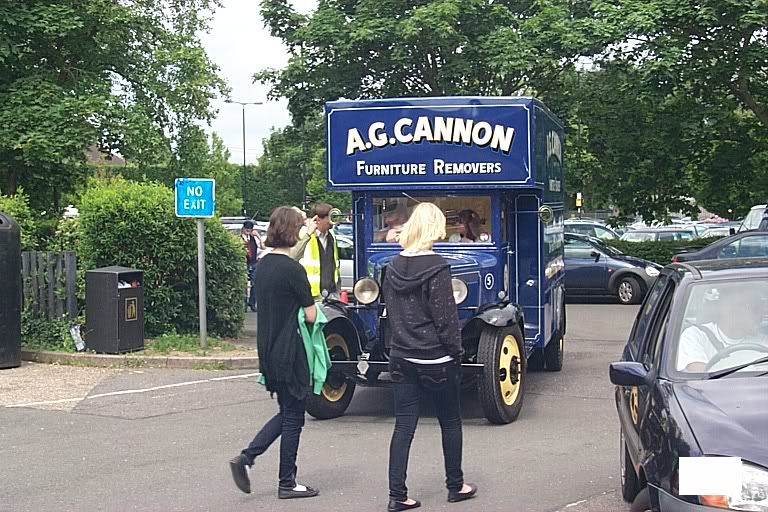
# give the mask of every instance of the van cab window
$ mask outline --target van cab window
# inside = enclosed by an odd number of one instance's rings
[[[446,216],[446,238],[439,241],[443,243],[487,243],[492,242],[493,222],[491,196],[400,196],[396,197],[373,197],[373,218],[374,242],[396,243],[400,231],[417,204],[423,202],[431,202],[438,206]]]

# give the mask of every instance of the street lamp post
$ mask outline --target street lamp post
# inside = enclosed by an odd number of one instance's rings
[[[246,102],[227,100],[227,103],[238,104],[242,106],[242,133],[243,155],[243,163],[241,179],[241,192],[243,204],[242,211],[244,216],[247,216],[247,213],[245,204],[246,200],[246,140],[245,117],[245,107],[248,105],[262,105],[264,102]]]

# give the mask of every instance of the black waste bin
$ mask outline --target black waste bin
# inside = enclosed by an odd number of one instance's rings
[[[9,216],[0,212],[0,369],[13,368],[20,366],[21,362],[21,255],[20,226]]]
[[[86,348],[100,353],[115,354],[144,349],[144,316],[143,271],[119,266],[113,266],[86,271],[86,321],[85,340]]]

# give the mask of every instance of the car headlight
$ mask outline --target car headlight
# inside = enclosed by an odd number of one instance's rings
[[[654,277],[658,276],[660,272],[659,271],[656,267],[650,266],[646,266],[645,269],[646,274],[650,277]]]
[[[459,279],[453,278],[451,281],[452,286],[453,294],[456,304],[460,304],[466,299],[468,294],[468,290],[467,286],[463,281]]]
[[[698,496],[701,504],[724,509],[743,511],[768,512],[768,471],[748,463],[742,463],[741,468],[741,476],[742,486],[740,495],[727,496],[719,495],[712,495]]]
[[[380,288],[377,282],[373,279],[369,277],[365,277],[356,282],[353,288],[353,294],[356,300],[361,304],[368,305],[376,301],[379,296]]]

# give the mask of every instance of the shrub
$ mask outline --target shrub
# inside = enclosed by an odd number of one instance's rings
[[[662,265],[670,264],[674,255],[681,253],[699,249],[719,239],[718,237],[710,237],[706,238],[682,241],[659,241],[633,242],[618,240],[610,240],[605,242],[627,255],[638,257]]]
[[[65,318],[51,320],[40,318],[36,318],[28,311],[24,311],[22,316],[21,331],[21,339],[26,349],[33,350],[43,350],[63,352],[75,352],[75,344],[69,331],[69,323]]]
[[[54,234],[49,245],[48,250],[56,252],[75,251],[79,255],[81,235],[80,220],[77,216],[72,218],[63,218],[59,220]]]
[[[117,179],[106,182],[92,182],[91,188],[84,194],[80,208],[80,218],[82,270],[112,265],[119,265],[144,270],[145,322],[147,336],[151,337],[169,331],[184,333],[198,330],[197,310],[198,297],[197,280],[196,225],[193,220],[177,218],[174,213],[174,200],[172,190],[160,184],[131,182]],[[220,336],[236,336],[241,329],[244,317],[243,295],[246,285],[245,255],[242,246],[228,234],[217,220],[206,221],[206,249],[208,304],[207,316],[209,333]]]
[[[58,252],[75,251],[77,258],[77,267],[76,294],[78,305],[78,311],[85,303],[85,269],[81,252],[81,244],[82,232],[80,226],[80,220],[77,216],[72,218],[60,218],[54,234],[49,243],[47,250],[54,252]]]
[[[37,228],[35,219],[29,204],[28,196],[20,189],[14,196],[4,196],[0,195],[0,211],[10,216],[19,224],[21,232],[21,247],[23,251],[27,250],[31,250],[35,248],[37,239]]]

